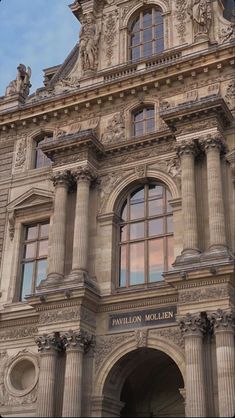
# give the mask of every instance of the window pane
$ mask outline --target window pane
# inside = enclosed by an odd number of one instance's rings
[[[140,28],[140,23],[139,16],[138,18],[133,24],[132,28],[132,32],[136,32],[137,31],[138,32]]]
[[[173,233],[173,216],[168,216],[167,219],[167,233]]]
[[[49,233],[49,224],[42,224],[40,227],[40,237],[48,237]]]
[[[152,240],[148,241],[149,261],[149,281],[152,282],[162,280],[162,276],[161,275],[164,269],[164,265],[163,260],[164,260],[163,245],[163,239],[161,238],[162,239]]]
[[[143,20],[143,27],[144,27],[152,26],[152,11],[146,11],[145,13],[144,11]]]
[[[132,60],[136,60],[140,58],[140,47],[135,47],[131,49],[132,53],[132,57],[131,55]]]
[[[23,265],[22,280],[21,299],[22,300],[24,300],[26,295],[30,294],[32,293],[32,289],[33,271],[33,264],[35,263],[31,262],[33,263],[27,263]]]
[[[141,110],[137,112],[134,114],[134,121],[137,122],[142,121],[143,119],[143,110]]]
[[[137,243],[133,244],[130,244],[130,285],[139,284],[144,283],[144,243]]]
[[[161,53],[164,49],[164,43],[163,38],[162,38],[158,39],[158,40],[156,44],[156,53]]]
[[[39,257],[44,256],[48,254],[48,240],[43,240],[39,242],[39,246],[38,255]]]
[[[162,13],[159,11],[155,11],[155,23],[157,24],[161,24],[163,20]]]
[[[46,278],[47,262],[46,258],[45,260],[39,260],[37,263],[36,280],[36,286],[38,286],[41,281],[42,280]]]
[[[147,28],[149,29],[145,29],[143,32],[143,41],[144,43],[149,42],[152,40],[152,28]]]
[[[149,134],[149,132],[153,132],[154,130],[154,120],[152,119],[148,119],[146,122],[146,130]]]
[[[37,226],[31,226],[33,227],[29,227],[27,228],[26,239],[28,240],[35,239],[37,236]]]
[[[144,134],[144,126],[143,122],[138,122],[140,123],[136,123],[134,126],[134,136],[136,137],[140,136]]]
[[[152,42],[148,42],[150,43],[145,43],[143,46],[143,56],[146,57],[151,56],[152,54]]]
[[[146,118],[154,118],[154,108],[147,108],[146,111]]]
[[[158,235],[163,234],[163,218],[158,218],[160,219],[156,219],[149,221],[149,236]]]
[[[140,223],[135,223],[130,225],[130,237],[131,241],[133,239],[144,238],[144,222],[138,222]]]
[[[126,200],[122,208],[121,212],[121,216],[122,220],[127,220],[127,203]]]
[[[126,256],[126,245],[122,246],[121,245],[120,252],[121,252],[120,259],[121,260],[120,265],[120,278],[119,282],[120,287],[125,287],[127,284],[127,273]]]
[[[123,225],[125,226],[121,226],[121,241],[126,241],[127,239],[127,225]]]
[[[172,197],[171,193],[167,190],[166,192],[167,204],[167,213],[172,213],[172,206],[169,204],[169,200],[173,199],[172,198]]]
[[[174,261],[174,252],[173,237],[167,237],[168,254],[168,270],[172,269],[172,264]]]
[[[131,38],[131,45],[132,47],[136,46],[140,44],[140,33],[138,32],[134,34],[133,34]]]
[[[50,166],[51,164],[51,160],[43,153],[41,149],[37,149],[36,153],[36,157],[35,168],[40,168],[46,166]]]
[[[26,245],[25,244],[24,257],[25,259],[32,258],[34,258],[36,255],[36,251],[35,253],[36,247],[36,243],[34,242]]]
[[[144,188],[141,189],[133,194],[132,194],[130,202],[130,219],[137,219],[143,217],[144,217]]]
[[[149,200],[148,205],[148,212],[149,216],[158,215],[163,213],[163,200],[161,199],[156,199],[154,200]]]
[[[159,198],[163,196],[163,187],[155,184],[151,184],[149,185],[148,194],[149,198],[152,197]]]

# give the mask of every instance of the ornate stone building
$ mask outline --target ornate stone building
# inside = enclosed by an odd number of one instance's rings
[[[234,202],[235,166],[234,127],[235,93],[234,60],[234,24],[233,1],[206,0],[79,0],[69,6],[81,25],[79,40],[63,64],[45,70],[45,86],[30,94],[30,68],[22,64],[18,65],[16,78],[8,85],[4,96],[0,98],[0,292],[0,414],[4,417],[36,416],[41,417],[233,417],[235,412],[234,367],[234,265],[233,260],[235,228]]]

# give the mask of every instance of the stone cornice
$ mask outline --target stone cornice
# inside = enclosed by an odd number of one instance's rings
[[[89,87],[80,88],[79,90],[65,93],[57,96],[48,97],[38,102],[26,104],[20,108],[9,109],[0,114],[0,127],[7,128],[14,128],[18,125],[23,125],[29,121],[37,124],[41,117],[45,120],[51,117],[57,117],[59,113],[66,113],[70,110],[79,110],[80,107],[88,107],[92,104],[102,104],[106,101],[111,102],[117,97],[124,97],[124,95],[133,94],[133,90],[140,89],[142,92],[144,88],[158,87],[162,84],[170,85],[174,81],[182,81],[184,77],[189,76],[195,77],[205,69],[207,73],[211,69],[217,69],[220,71],[221,66],[230,65],[234,64],[232,44],[217,46],[199,54],[186,54],[181,57],[168,62],[163,60],[163,64],[150,65],[141,70],[122,77],[105,81],[102,76],[100,82]],[[170,53],[167,50],[166,55]],[[152,61],[154,64],[154,56]],[[174,55],[174,50],[171,55]],[[127,64],[126,68],[129,68]]]

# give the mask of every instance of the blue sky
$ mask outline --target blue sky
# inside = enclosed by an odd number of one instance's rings
[[[21,63],[31,67],[32,71],[31,83],[32,83],[31,93],[41,86],[43,86],[43,69],[52,66],[62,63],[74,46],[78,40],[80,26],[78,21],[72,13],[68,6],[74,0],[0,0],[0,96],[5,95],[5,89],[11,80],[15,79],[18,64]]]

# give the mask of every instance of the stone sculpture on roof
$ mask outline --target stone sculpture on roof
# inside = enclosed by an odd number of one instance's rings
[[[7,87],[6,89],[5,96],[10,96],[18,93],[22,95],[23,97],[27,97],[29,95],[29,91],[31,86],[30,80],[31,74],[31,69],[29,66],[26,71],[26,66],[23,64],[19,64],[17,68],[17,74],[16,79],[11,81]]]

